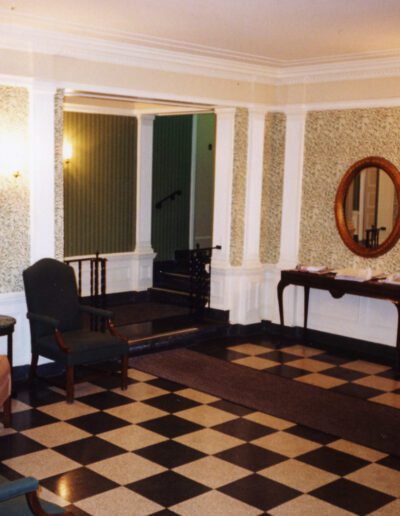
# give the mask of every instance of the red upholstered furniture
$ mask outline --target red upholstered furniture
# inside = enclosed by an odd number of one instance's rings
[[[11,374],[10,365],[7,356],[0,355],[0,406],[3,406],[3,423],[5,427],[9,427],[11,424]]]

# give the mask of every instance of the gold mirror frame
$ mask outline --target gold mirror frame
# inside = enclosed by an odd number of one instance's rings
[[[400,173],[396,167],[389,161],[381,157],[372,156],[360,160],[353,164],[346,172],[339,184],[335,200],[335,215],[336,223],[340,236],[347,247],[354,253],[360,256],[368,258],[372,258],[380,256],[390,250],[396,243],[400,236]],[[354,241],[347,227],[345,216],[345,198],[352,181],[362,170],[371,167],[376,167],[386,172],[393,182],[395,188],[399,210],[396,221],[391,232],[384,242],[375,248],[365,248]]]

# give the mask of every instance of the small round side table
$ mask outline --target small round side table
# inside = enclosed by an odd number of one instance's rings
[[[7,336],[7,355],[10,365],[11,371],[12,373],[13,361],[13,345],[12,336],[16,322],[16,320],[12,317],[4,315],[0,315],[0,336]]]

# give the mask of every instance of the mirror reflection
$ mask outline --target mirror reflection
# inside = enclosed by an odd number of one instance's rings
[[[353,178],[346,193],[344,203],[344,211],[345,221],[348,231],[355,243],[367,249],[373,249],[385,242],[395,226],[399,211],[395,186],[391,177],[386,171],[378,167],[369,166],[359,171]]]

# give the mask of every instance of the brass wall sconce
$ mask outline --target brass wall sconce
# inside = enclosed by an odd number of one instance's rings
[[[67,165],[69,164],[73,154],[73,150],[72,145],[68,140],[64,140],[63,145],[63,156],[64,164]]]

